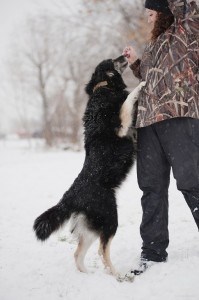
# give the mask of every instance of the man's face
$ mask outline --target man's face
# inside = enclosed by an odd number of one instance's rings
[[[157,16],[157,11],[152,10],[148,9],[146,9],[146,14],[148,19],[148,23],[150,24],[154,24],[156,20]]]

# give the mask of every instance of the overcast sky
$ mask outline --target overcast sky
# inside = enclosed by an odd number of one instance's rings
[[[6,49],[7,45],[9,41],[11,32],[13,31],[17,23],[26,16],[28,12],[31,12],[35,6],[33,3],[34,3],[34,1],[28,0],[0,0],[0,54],[1,58]]]
[[[38,11],[38,1],[30,0],[0,0],[0,76],[1,86],[2,88],[4,75],[5,70],[3,66],[4,61],[6,58],[6,54],[12,38],[12,34],[14,33],[15,28],[17,28],[22,21],[27,17],[27,15]],[[10,106],[5,99],[4,93],[0,89],[0,107],[1,111],[0,126],[0,132],[9,129],[10,119],[14,116],[14,112]],[[46,0],[40,0],[39,3],[46,2]]]
[[[62,0],[0,0],[0,59],[2,59],[2,55],[5,51],[11,37],[10,36],[14,31],[14,30],[28,15],[32,14],[36,14],[42,9],[47,10],[47,9],[53,13],[55,9],[56,4],[60,3]],[[65,0],[74,10],[77,8],[77,4],[78,0]]]
[[[7,57],[7,53],[9,48],[12,43],[13,35],[17,33],[18,35],[20,32],[20,26],[22,25],[29,15],[37,15],[42,10],[46,11],[48,10],[51,14],[56,13],[56,7],[60,12],[60,6],[62,2],[66,1],[69,6],[71,7],[70,11],[76,11],[78,8],[78,4],[79,0],[0,0],[0,83],[1,81],[0,90],[0,132],[10,130],[10,120],[16,117],[16,112],[12,106],[10,105],[5,96],[5,93],[2,87],[3,86],[5,71],[4,62]]]
[[[0,59],[2,59],[2,55],[4,56],[5,53],[9,42],[11,38],[11,35],[20,23],[22,23],[28,15],[33,14],[37,14],[40,9],[42,8],[47,9],[49,6],[53,1],[54,0],[0,0]]]
[[[60,1],[58,0],[56,1],[52,0],[0,0],[0,82],[2,83],[4,77],[5,70],[3,66],[6,58],[6,54],[11,43],[13,35],[16,31],[16,30],[20,31],[20,26],[23,22],[29,15],[36,14],[42,9],[50,9],[55,6],[51,4]],[[0,122],[0,132],[9,129],[10,120],[14,115],[15,113],[12,108],[6,100],[4,94],[1,89],[0,90],[0,109],[1,113]],[[1,84],[0,89],[3,85]]]

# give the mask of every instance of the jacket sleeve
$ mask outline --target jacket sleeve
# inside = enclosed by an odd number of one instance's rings
[[[139,59],[137,59],[134,63],[129,66],[130,68],[133,72],[134,76],[141,80],[142,79],[140,71],[140,66],[141,60]]]
[[[181,19],[182,24],[188,32],[197,36],[199,36],[199,0],[168,0],[169,6],[173,14],[176,19]]]

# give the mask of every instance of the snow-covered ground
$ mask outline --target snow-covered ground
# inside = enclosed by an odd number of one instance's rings
[[[170,197],[170,234],[169,259],[167,263],[161,263],[152,267],[143,275],[135,279],[133,283],[126,282],[120,283],[105,272],[97,253],[98,247],[98,241],[91,247],[86,258],[86,264],[91,274],[82,274],[76,270],[73,255],[76,247],[76,243],[71,236],[68,229],[68,225],[61,231],[55,234],[44,244],[36,241],[32,228],[34,219],[43,211],[56,203],[71,184],[82,167],[84,156],[83,152],[79,153],[55,151],[45,151],[40,148],[29,149],[27,142],[10,141],[4,142],[0,141],[0,148],[0,286],[0,300],[55,300],[60,299],[75,300],[147,300],[158,300],[199,299],[198,283],[199,275],[199,235],[189,210],[180,192],[176,190],[175,180],[171,178]],[[136,180],[135,167],[118,193],[119,226],[111,248],[112,259],[117,269],[122,272],[128,271],[136,262],[140,254],[141,240],[139,234],[139,226],[141,219],[140,199],[141,195]]]

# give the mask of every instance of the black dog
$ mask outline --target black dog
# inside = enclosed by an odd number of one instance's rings
[[[84,123],[85,145],[86,158],[82,170],[70,188],[63,196],[59,203],[45,212],[36,219],[34,224],[34,228],[37,238],[44,241],[55,231],[71,218],[72,222],[71,232],[78,236],[79,243],[75,255],[75,259],[77,267],[81,272],[87,272],[84,263],[84,258],[89,247],[96,238],[100,237],[100,243],[99,254],[103,255],[103,263],[109,268],[111,273],[115,275],[116,273],[110,259],[110,243],[116,232],[118,225],[117,207],[116,203],[115,190],[122,183],[134,162],[135,147],[132,139],[125,137],[119,137],[118,133],[121,123],[119,116],[121,106],[128,96],[128,92],[125,90],[126,86],[123,81],[121,75],[127,64],[126,58],[121,56],[114,60],[109,59],[102,62],[97,66],[90,81],[86,87],[86,91],[89,96],[89,100],[87,106],[83,119]]]

